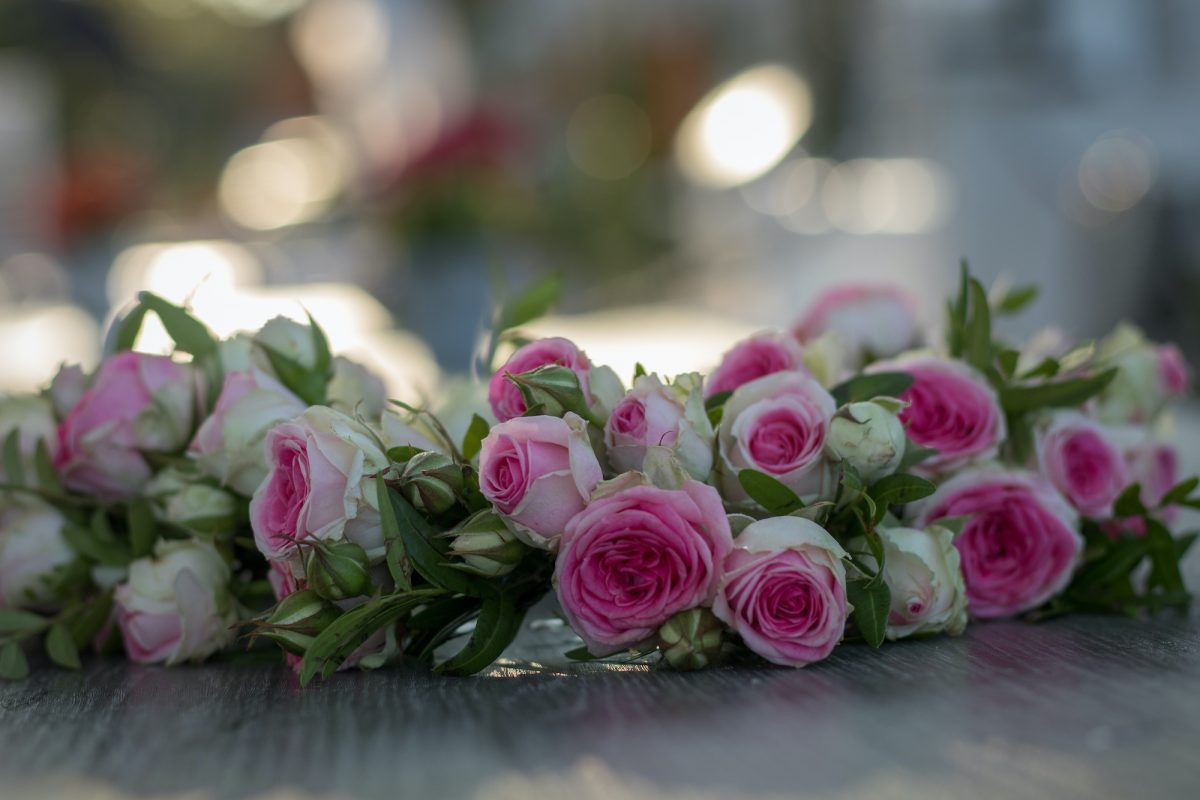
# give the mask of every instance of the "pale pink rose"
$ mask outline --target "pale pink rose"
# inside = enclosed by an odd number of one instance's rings
[[[1071,579],[1083,545],[1077,514],[1048,481],[1038,475],[1022,471],[976,471],[962,472],[941,486],[933,496],[922,502],[916,525],[923,528],[943,517],[969,516],[955,543],[960,554],[970,613],[977,618],[1007,617],[1036,608],[1063,590]]]
[[[289,559],[297,553],[297,542],[309,539],[332,540],[346,538],[364,547],[372,559],[382,556],[382,540],[379,528],[378,508],[372,475],[387,467],[387,460],[374,434],[359,422],[330,408],[317,406],[310,408],[296,419],[277,425],[267,434],[266,445],[269,474],[252,497],[249,513],[257,547],[268,559]]]
[[[124,351],[102,362],[92,382],[58,428],[59,451],[54,464],[69,488],[108,500],[135,496],[152,474],[142,452],[170,454],[180,449],[191,435],[194,413],[193,374],[189,366],[176,363],[167,357]]]
[[[1186,395],[1190,386],[1191,378],[1190,369],[1179,348],[1173,344],[1158,345],[1155,352],[1160,382],[1167,397],[1176,397]]]
[[[71,365],[63,363],[52,380],[48,392],[49,398],[55,412],[60,418],[65,417],[79,401],[87,387],[87,379],[80,365]]]
[[[712,468],[714,432],[699,396],[700,377],[697,373],[678,377],[673,384],[665,384],[655,375],[643,375],[635,380],[633,389],[615,406],[605,425],[605,441],[611,466],[618,472],[643,470],[648,448],[663,447],[697,480],[706,480]]]
[[[872,365],[870,372],[891,371],[909,373],[914,381],[899,397],[909,405],[899,415],[910,438],[919,445],[936,450],[937,454],[922,462],[916,471],[931,474],[961,467],[969,463],[995,457],[1006,435],[1006,423],[996,392],[982,375],[963,362],[932,356],[914,356]]]
[[[527,409],[519,388],[506,376],[524,373],[546,365],[557,365],[570,368],[578,376],[581,389],[585,398],[590,397],[589,375],[591,364],[586,355],[573,343],[565,338],[555,337],[536,340],[521,347],[491,377],[488,388],[488,401],[497,419],[503,422],[522,415]]]
[[[739,470],[752,469],[771,475],[800,495],[821,492],[826,476],[824,446],[836,405],[831,395],[812,378],[800,372],[780,372],[757,379],[738,388],[726,403],[718,431],[718,449],[722,491],[727,500],[737,502],[749,499],[738,480]]]
[[[269,430],[275,425],[302,414],[308,406],[279,382],[261,369],[226,372],[223,387],[210,416],[204,420],[189,447],[189,453],[205,474],[245,496],[253,494],[268,472],[263,443]]]
[[[798,517],[774,517],[752,523],[738,535],[735,549],[724,559],[719,588],[712,612],[742,638],[748,648],[775,664],[798,667],[825,659],[843,637],[848,611],[845,587],[846,580],[844,563],[847,553],[826,530],[814,522]]]
[[[886,284],[845,284],[828,289],[815,299],[793,329],[793,334],[803,343],[829,332],[835,333],[846,350],[851,361],[857,364],[879,358],[891,357],[916,345],[920,338],[916,300],[908,291],[898,286]]]
[[[1130,474],[1120,448],[1104,427],[1076,412],[1065,412],[1054,416],[1045,430],[1038,437],[1038,459],[1040,470],[1080,513],[1093,518],[1101,518],[1111,515],[1113,503],[1130,482]]]
[[[751,381],[769,374],[786,371],[807,371],[803,363],[803,350],[792,337],[774,332],[763,332],[741,341],[724,354],[721,362],[708,378],[705,384],[705,397],[733,390]]]
[[[1139,483],[1141,501],[1147,508],[1154,509],[1162,500],[1164,495],[1180,481],[1180,474],[1177,451],[1172,445],[1151,440],[1143,428],[1131,428],[1120,429],[1124,445],[1124,456],[1129,472],[1129,483]],[[1109,520],[1102,525],[1103,530],[1111,536],[1129,533],[1142,537],[1146,532],[1144,520],[1140,517],[1128,517]],[[1177,506],[1170,506],[1157,512],[1159,519],[1169,525],[1175,521],[1178,515]]]
[[[710,604],[716,592],[721,563],[734,544],[721,499],[715,489],[695,481],[686,481],[678,491],[640,484],[597,499],[570,520],[561,540],[554,580],[559,601],[571,625],[594,655],[611,653],[650,638],[665,621],[679,611]]]
[[[68,521],[59,510],[31,495],[15,494],[0,498],[0,607],[35,608],[54,608],[61,605],[61,598],[55,597],[52,584],[55,574],[71,563],[77,556],[62,533]]]
[[[228,589],[230,569],[211,544],[196,540],[176,541],[160,540],[153,556],[135,560],[130,566],[128,580],[117,587],[114,593],[118,622],[128,657],[134,662],[175,664],[187,660],[201,660],[229,643],[235,634],[231,627],[236,618],[236,608]]]
[[[593,490],[602,478],[602,470],[588,438],[585,421],[569,412],[562,418],[547,416],[518,417],[494,426],[481,444],[479,478],[481,492],[509,522],[518,536],[532,546],[554,549],[568,521],[586,505]]]

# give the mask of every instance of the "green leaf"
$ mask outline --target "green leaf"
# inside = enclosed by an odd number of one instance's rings
[[[1014,415],[1045,408],[1076,407],[1100,393],[1116,376],[1118,369],[1114,367],[1103,372],[1084,378],[1050,382],[1031,386],[1018,385],[1003,387],[999,393],[1001,404],[1008,414]]]
[[[1014,314],[1019,312],[1035,300],[1039,293],[1039,288],[1035,283],[1012,288],[997,302],[995,307],[997,312],[1003,314]]]
[[[115,353],[132,350],[142,327],[147,310],[146,306],[139,302],[126,314],[114,323],[113,328],[110,330],[108,352]]]
[[[753,469],[744,469],[738,472],[738,481],[749,496],[772,516],[785,516],[803,508],[804,504],[794,491],[771,476]]]
[[[636,381],[640,377],[642,377],[648,374],[641,362],[636,362],[633,376],[633,380]]]
[[[440,599],[430,603],[412,616],[406,624],[406,629],[415,634],[406,649],[406,653],[414,656],[423,663],[430,663],[437,648],[444,643],[454,637],[459,628],[468,621],[479,614],[481,603],[478,598],[458,596]]]
[[[45,620],[40,616],[31,612],[13,608],[0,608],[0,636],[26,633],[41,629],[45,624]]]
[[[478,414],[473,414],[471,421],[465,434],[462,445],[462,455],[465,460],[470,461],[480,452],[482,440],[488,435],[490,428],[489,422]]]
[[[596,656],[590,653],[589,649],[585,645],[573,649],[564,653],[565,657],[574,661],[592,661],[605,657],[603,656]]]
[[[936,490],[936,486],[929,480],[910,474],[897,473],[883,478],[870,487],[869,492],[876,505],[875,522],[879,521],[890,506],[907,504],[932,495]]]
[[[705,410],[710,411],[724,405],[732,395],[732,391],[729,390],[715,393],[707,398],[704,403]]]
[[[69,625],[76,648],[83,648],[89,645],[104,626],[110,620],[113,606],[112,592],[105,592],[87,601],[83,611],[72,619]]]
[[[1089,594],[1125,579],[1147,553],[1148,543],[1142,538],[1124,537],[1106,544],[1104,554],[1085,566],[1073,580],[1069,590],[1072,594]]]
[[[144,499],[136,499],[128,503],[128,521],[130,536],[130,544],[133,557],[137,558],[147,555],[152,551],[154,544],[158,537],[157,523],[150,503]]]
[[[389,489],[380,500],[381,507],[385,496],[390,499],[406,554],[414,570],[434,586],[450,591],[480,598],[489,591],[490,585],[478,578],[453,568],[448,564],[447,545],[439,530],[433,527],[399,492]]]
[[[24,471],[20,451],[20,429],[14,426],[5,437],[3,445],[3,465],[8,484],[24,485]]]
[[[935,449],[926,447],[915,442],[911,437],[907,437],[903,456],[897,470],[903,472],[937,455],[938,451]]]
[[[29,675],[29,666],[26,658],[19,644],[15,642],[9,642],[0,649],[0,678],[7,680],[21,680]]]
[[[97,538],[95,530],[69,522],[63,528],[62,532],[69,545],[77,552],[91,560],[107,566],[123,567],[128,565],[132,559],[131,552],[120,544],[114,541],[104,541]]]
[[[960,262],[960,281],[957,299],[947,301],[947,345],[951,356],[957,358],[963,356],[965,330],[967,325],[967,316],[969,296],[969,270],[967,260],[963,258]]]
[[[324,378],[326,385],[333,376],[333,358],[327,337],[321,326],[317,322],[310,312],[306,310],[315,354],[313,371]]]
[[[884,640],[891,600],[890,591],[886,583],[881,580],[855,579],[846,583],[847,600],[854,606],[853,619],[867,643],[877,649]]]
[[[971,278],[969,282],[970,308],[971,310],[964,333],[963,350],[963,359],[982,372],[986,372],[991,365],[992,353],[992,343],[990,310],[985,290],[978,280]]]
[[[1002,373],[1006,378],[1010,378],[1014,374],[1019,362],[1020,354],[1018,350],[1007,348],[1003,348],[997,354],[997,363]]]
[[[572,369],[555,364],[548,364],[520,374],[507,373],[507,379],[517,386],[527,407],[545,406],[549,415],[560,416],[566,412],[573,412],[590,421],[596,421],[595,416],[590,409],[579,382],[579,378]],[[598,421],[597,427],[604,427]]]
[[[55,624],[50,629],[45,640],[45,650],[50,659],[56,664],[65,668],[75,670],[80,669],[81,664],[77,647],[71,633],[64,624]]]
[[[38,439],[35,455],[34,464],[39,486],[44,492],[56,495],[64,493],[64,489],[53,465],[45,439]]]
[[[1148,586],[1161,586],[1168,594],[1187,596],[1187,591],[1182,576],[1174,541],[1168,529],[1158,520],[1148,518],[1146,526],[1146,539],[1148,544],[1151,567],[1151,573],[1148,580]],[[1188,603],[1184,601],[1176,604],[1184,607]]]
[[[1140,484],[1134,483],[1125,488],[1114,503],[1113,510],[1114,516],[1119,517],[1141,516],[1146,513],[1146,509],[1141,500],[1141,489]]]
[[[393,447],[387,450],[386,455],[389,461],[395,463],[402,463],[406,462],[415,456],[425,451],[421,448],[409,445],[402,445]]]
[[[561,293],[562,281],[558,275],[548,275],[534,282],[504,306],[500,319],[500,329],[504,330],[521,326],[545,315],[557,302]]]
[[[1051,378],[1055,376],[1059,373],[1061,366],[1058,360],[1051,357],[1045,357],[1039,364],[1034,367],[1027,370],[1019,376],[1023,380],[1027,380],[1042,377],[1047,378]]]
[[[266,345],[258,344],[267,357],[273,370],[283,384],[303,401],[310,405],[324,405],[327,399],[327,392],[329,377],[327,372],[321,372],[316,369],[311,369],[283,353]]]
[[[393,504],[387,501],[390,493],[382,473],[376,474],[376,487],[381,523],[381,529],[385,544],[385,558],[388,569],[398,589],[409,592],[412,588],[412,566],[407,557],[401,534],[400,527]]]
[[[499,593],[491,597],[485,597],[475,628],[466,646],[454,656],[435,667],[435,671],[446,674],[464,676],[476,673],[493,663],[519,632],[524,613],[517,609],[511,597],[506,593]]]
[[[839,406],[849,403],[863,401],[882,396],[899,397],[913,382],[912,376],[903,372],[878,372],[859,375],[840,384],[832,389],[831,394]]]
[[[1200,476],[1193,476],[1177,484],[1164,494],[1159,504],[1160,507],[1167,507],[1187,499],[1200,483]]]
[[[175,343],[177,349],[199,357],[218,352],[218,341],[208,328],[181,307],[173,304],[150,292],[142,292],[139,296],[140,303],[146,310],[153,311],[161,320],[165,329]]]

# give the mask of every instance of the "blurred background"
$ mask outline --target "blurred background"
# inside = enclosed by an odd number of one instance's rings
[[[445,375],[466,370],[496,294],[556,271],[566,280],[560,317],[542,322],[627,375],[635,358],[662,372],[704,368],[743,333],[792,323],[814,292],[835,281],[864,278],[908,283],[935,320],[963,255],[985,281],[1042,282],[1042,300],[1006,330],[1024,336],[1053,322],[1075,337],[1095,336],[1127,316],[1200,358],[1200,151],[1200,4],[1183,0],[829,0],[454,0],[2,0],[0,9],[0,391],[35,388],[63,361],[95,362],[105,324],[144,287],[190,305],[219,335],[311,309],[338,348],[380,370],[397,396],[432,392]],[[163,331],[146,326],[142,348],[163,346]]]

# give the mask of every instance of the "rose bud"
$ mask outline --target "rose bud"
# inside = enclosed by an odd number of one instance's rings
[[[669,448],[676,459],[695,480],[706,480],[712,469],[714,432],[706,414],[699,389],[701,382],[697,373],[677,377],[673,383],[664,385],[657,375],[642,375],[635,380],[633,389],[616,405],[605,426],[605,441],[611,466],[619,472],[643,470],[648,448],[659,447]]]
[[[950,635],[961,635],[967,623],[967,600],[958,552],[954,545],[954,534],[944,527],[933,525],[927,530],[895,527],[877,529],[884,545],[885,555],[884,579],[891,593],[891,604],[885,636],[892,641],[913,635],[944,632]]]
[[[770,475],[800,495],[820,493],[825,487],[827,469],[823,452],[831,418],[837,408],[832,396],[812,378],[800,372],[782,372],[763,377],[739,387],[726,403],[718,431],[719,470],[723,496],[730,502],[746,502],[749,498],[739,482],[738,473],[744,469],[753,469]]]
[[[66,520],[56,508],[29,497],[11,495],[0,506],[0,607],[32,608],[37,609],[55,606],[52,581],[56,572],[73,561],[76,555],[62,535]]]
[[[920,502],[915,527],[925,528],[942,517],[970,517],[954,543],[959,552],[971,615],[980,618],[1008,617],[1033,609],[1060,593],[1069,583],[1083,547],[1076,512],[1047,480],[1031,472],[978,470],[961,473],[940,486],[934,495]]]
[[[313,639],[341,615],[340,609],[311,589],[294,591],[284,596],[262,621],[266,624],[253,633],[276,642],[289,652],[302,656]],[[276,630],[270,626],[282,626]]]
[[[151,469],[143,456],[144,452],[173,453],[185,444],[192,431],[194,404],[193,372],[189,366],[173,362],[170,358],[123,351],[101,364],[90,386],[60,424],[58,431],[60,448],[55,459],[55,466],[67,487],[108,501],[136,496],[151,476]]]
[[[0,396],[0,447],[5,444],[12,432],[16,431],[17,453],[25,485],[31,486],[36,483],[35,456],[39,443],[43,443],[52,462],[58,450],[57,425],[51,403],[43,397],[36,395]],[[3,459],[0,459],[0,483],[14,483],[18,477],[7,475]]]
[[[372,587],[369,572],[369,561],[366,552],[361,546],[349,541],[334,541],[326,542],[315,540],[308,544],[305,559],[305,578],[308,585],[313,591],[329,600],[338,601],[369,594]]]
[[[477,574],[489,577],[496,577],[510,573],[523,558],[528,549],[504,523],[494,511],[483,511],[474,515],[450,533],[454,536],[450,548],[450,554],[462,560],[462,567]]]
[[[1106,424],[1149,423],[1159,414],[1169,398],[1185,394],[1190,382],[1189,371],[1178,349],[1171,345],[1157,346],[1148,340],[1140,329],[1128,323],[1122,323],[1100,343],[1097,354],[1097,366],[1104,368],[1117,367],[1117,374],[1096,399],[1094,405],[1097,418]]]
[[[805,370],[803,362],[803,350],[793,337],[783,333],[763,332],[752,336],[739,342],[723,355],[721,362],[706,380],[704,393],[706,397],[726,391],[732,391],[751,381],[769,374],[786,371]]]
[[[908,404],[898,415],[909,436],[916,444],[938,451],[913,469],[921,474],[936,474],[995,457],[1006,435],[1006,425],[997,394],[984,377],[964,362],[928,355],[913,355],[892,361],[875,363],[869,371],[905,372],[913,377],[913,382],[898,398]]]
[[[825,446],[826,455],[834,462],[845,462],[854,468],[865,483],[869,485],[897,470],[903,458],[906,445],[906,432],[897,414],[905,405],[890,398],[876,398],[872,400],[844,405],[834,414]]]
[[[799,667],[824,659],[842,639],[849,608],[846,600],[845,551],[823,527],[809,520],[791,516],[770,518],[751,523],[738,536],[735,549],[724,558],[719,586],[712,612],[742,638],[748,648],[774,664]]]
[[[327,394],[329,405],[336,409],[353,416],[364,418],[374,424],[379,424],[387,401],[387,391],[384,383],[380,377],[362,365],[342,356],[335,356],[333,360],[333,376],[328,385]]]
[[[703,669],[716,661],[720,654],[724,641],[724,626],[708,608],[694,608],[676,614],[658,629],[658,647],[665,661],[674,669],[684,671]]]
[[[576,415],[569,413],[562,418],[547,416],[519,417],[497,424],[482,441],[480,454],[479,482],[482,494],[510,524],[515,533],[530,546],[553,550],[568,521],[586,506],[593,490],[602,478],[602,471],[587,434],[587,423]]]
[[[244,496],[251,496],[267,475],[268,469],[263,442],[273,426],[302,414],[308,406],[267,372],[256,370],[228,372],[212,413],[201,425],[189,448],[189,454],[204,473]]]
[[[463,469],[448,456],[438,452],[429,451],[416,454],[407,463],[399,478],[403,491],[410,502],[432,514],[441,514],[453,507],[464,488]]]
[[[488,388],[488,401],[496,418],[502,422],[524,415],[529,408],[520,388],[507,377],[527,373],[543,366],[556,365],[569,369],[575,374],[584,403],[598,418],[605,419],[612,407],[625,392],[619,380],[611,370],[605,367],[593,367],[586,355],[567,339],[555,337],[536,340],[521,347],[491,377]],[[578,413],[580,409],[564,408]]]
[[[1051,417],[1045,428],[1039,432],[1037,446],[1039,470],[1071,503],[1080,513],[1093,518],[1103,518],[1111,515],[1114,501],[1132,481],[1124,456],[1118,444],[1104,427],[1076,412],[1060,412]]]
[[[317,366],[318,353],[314,330],[309,326],[282,316],[277,316],[266,323],[253,337],[255,344],[260,346],[253,351],[253,356],[260,369],[271,371],[271,364],[263,349],[272,351],[289,359],[305,369],[312,370]]]
[[[233,495],[221,489],[207,484],[174,468],[168,467],[157,474],[146,486],[145,496],[154,501],[156,515],[160,520],[177,525],[200,535],[211,536],[233,531],[237,524],[238,502]]]
[[[200,540],[176,541],[159,540],[153,556],[134,560],[129,567],[128,581],[116,587],[114,594],[118,623],[129,659],[137,663],[164,663],[170,666],[187,660],[201,660],[227,645],[235,632],[230,628],[236,619],[236,608],[228,587],[231,571],[212,545]]]
[[[819,295],[793,329],[793,333],[800,342],[805,343],[831,332],[835,333],[845,349],[849,368],[854,368],[875,359],[890,357],[918,345],[921,337],[915,298],[906,290],[898,286],[883,284],[847,284],[832,287]]]

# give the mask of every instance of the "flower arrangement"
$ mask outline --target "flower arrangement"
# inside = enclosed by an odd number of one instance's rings
[[[844,287],[822,296],[791,333],[767,332],[735,344],[711,373],[664,377],[638,367],[629,387],[565,338],[523,341],[517,330],[551,301],[543,285],[500,310],[494,339],[520,343],[486,384],[493,420],[477,414],[457,441],[434,414],[396,401],[387,410],[382,384],[361,367],[332,353],[319,326],[277,318],[255,333],[220,341],[185,310],[148,293],[111,329],[107,356],[91,375],[66,366],[42,394],[0,400],[0,676],[21,678],[37,643],[57,666],[78,668],[81,650],[119,647],[132,662],[172,664],[205,659],[244,641],[254,648],[278,644],[304,683],[346,667],[373,668],[403,658],[455,676],[484,670],[511,644],[531,606],[551,593],[583,646],[566,655],[579,659],[660,655],[657,663],[683,670],[754,657],[795,668],[820,661],[841,644],[962,633],[970,619],[1185,608],[1190,601],[1178,564],[1197,535],[1172,532],[1178,507],[1200,508],[1199,478],[1179,479],[1174,448],[1155,435],[1166,404],[1187,392],[1190,374],[1177,348],[1151,343],[1131,325],[1075,348],[1014,347],[992,336],[992,316],[1014,312],[1034,298],[1030,288],[991,298],[964,267],[960,290],[948,304],[944,346],[924,337],[907,294],[896,288]],[[174,357],[130,350],[147,313],[158,316],[175,343]]]

